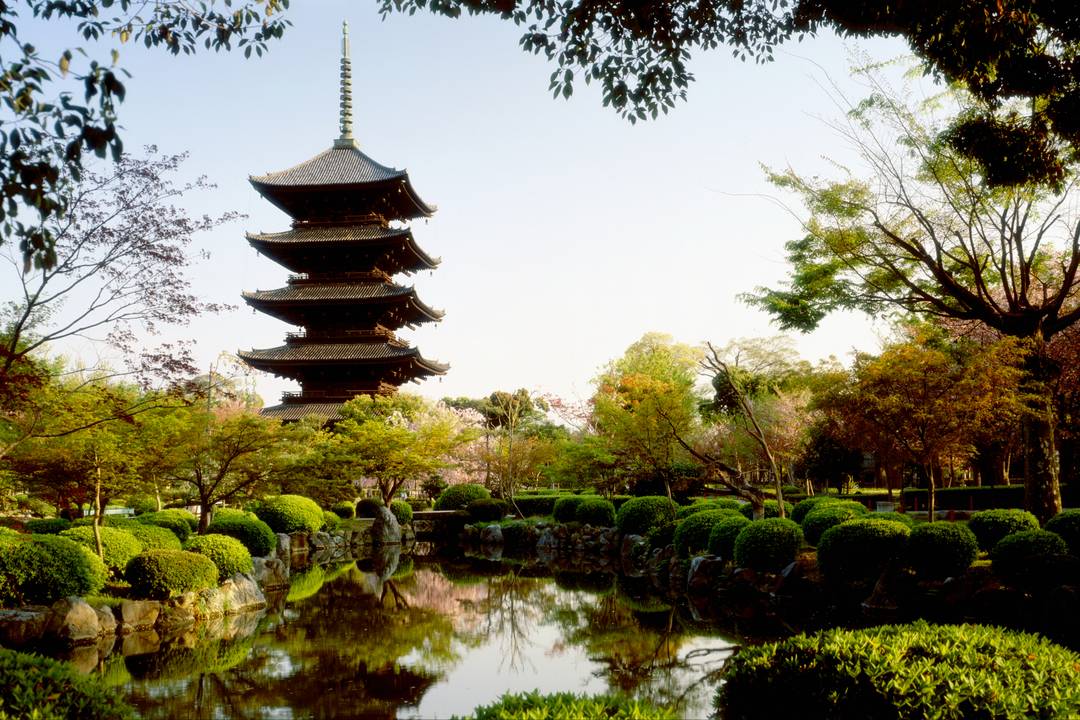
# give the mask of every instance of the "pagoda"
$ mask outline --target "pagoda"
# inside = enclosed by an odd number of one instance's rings
[[[243,293],[244,300],[257,310],[304,329],[287,334],[284,346],[238,353],[249,366],[300,382],[301,391],[284,393],[281,404],[263,409],[262,414],[289,422],[309,416],[338,420],[340,405],[358,395],[392,394],[403,383],[445,373],[449,366],[429,360],[395,334],[401,327],[439,321],[444,313],[423,304],[412,287],[395,283],[393,276],[437,267],[439,261],[426,254],[416,243],[407,221],[432,216],[436,207],[426,204],[413,189],[406,171],[383,166],[362,152],[352,134],[351,66],[347,23],[342,41],[340,135],[331,148],[290,169],[248,178],[257,192],[292,218],[291,230],[275,233],[247,233],[248,243],[292,272],[284,288]]]

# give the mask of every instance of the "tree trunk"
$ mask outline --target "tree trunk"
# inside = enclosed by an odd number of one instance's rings
[[[1061,511],[1061,502],[1058,460],[1055,443],[1055,419],[1052,383],[1058,372],[1053,363],[1037,350],[1025,364],[1034,398],[1023,423],[1023,433],[1025,449],[1025,507],[1043,523]]]
[[[927,480],[927,489],[928,491],[927,500],[928,522],[934,522],[935,518],[936,505],[935,488],[935,481],[932,461],[924,464]]]
[[[200,515],[197,533],[201,535],[206,534],[207,529],[212,517],[213,505],[209,498],[200,497]]]
[[[98,556],[104,561],[104,554],[100,531],[103,515],[101,483],[101,471],[100,466],[96,467],[95,489],[94,514],[92,527],[95,544]]]

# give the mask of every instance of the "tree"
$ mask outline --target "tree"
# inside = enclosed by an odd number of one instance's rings
[[[196,371],[187,344],[167,344],[149,349],[139,343],[142,336],[155,334],[164,326],[185,324],[198,313],[219,311],[224,306],[203,302],[193,294],[185,274],[192,261],[187,249],[195,235],[238,217],[232,212],[217,218],[192,218],[172,204],[187,192],[211,187],[202,179],[179,186],[172,180],[185,156],[160,156],[150,147],[146,158],[125,158],[108,168],[108,174],[86,173],[82,182],[67,188],[64,215],[51,220],[55,264],[24,272],[17,251],[9,245],[0,248],[10,267],[8,287],[17,293],[0,309],[0,398],[5,410],[0,421],[11,425],[7,434],[15,436],[5,446],[34,435],[42,409],[31,401],[34,391],[65,372],[62,366],[41,360],[43,353],[58,342],[75,337],[102,340],[123,359],[123,368],[90,368],[94,378],[129,376],[146,388],[155,385],[177,388]],[[53,427],[52,432],[74,432],[84,426],[127,418],[162,404],[163,394],[141,393],[131,397],[131,405],[102,404],[97,412],[79,416],[82,424],[64,428]],[[63,383],[54,389],[76,387]]]
[[[0,4],[0,40],[5,48],[0,59],[0,93],[7,115],[0,124],[0,242],[17,238],[25,269],[53,267],[59,256],[54,250],[56,224],[70,209],[69,183],[82,179],[84,149],[120,162],[123,150],[118,112],[127,92],[121,78],[128,73],[119,66],[120,46],[133,42],[175,54],[193,54],[200,48],[224,52],[236,47],[261,56],[271,40],[281,37],[289,23],[282,15],[289,0],[222,0],[223,10],[210,0],[194,3],[172,1],[148,3],[135,0],[16,0]],[[46,58],[19,36],[29,18],[74,26],[82,40],[92,44],[89,52],[76,45],[63,50],[58,58]],[[84,88],[81,101],[66,88],[72,79]],[[28,223],[19,219],[27,210],[33,215]],[[99,49],[106,57],[90,54]]]
[[[878,315],[901,311],[927,317],[973,322],[1004,336],[1024,339],[1028,346],[1026,366],[1031,406],[1025,418],[1027,507],[1044,520],[1061,508],[1054,434],[1053,382],[1057,372],[1046,348],[1051,338],[1080,320],[1080,305],[1074,298],[1080,261],[1080,219],[1070,212],[1075,179],[1059,194],[1036,186],[995,188],[986,184],[978,166],[941,140],[939,131],[879,86],[879,91],[851,111],[847,125],[836,125],[868,170],[864,179],[851,170],[840,180],[806,178],[791,170],[769,173],[776,186],[797,193],[810,212],[802,223],[806,235],[786,245],[793,278],[780,289],[759,288],[748,300],[771,313],[784,328],[810,330],[831,310],[854,309]]]
[[[590,0],[560,3],[547,0],[379,0],[382,14],[426,9],[454,18],[463,13],[497,15],[525,28],[520,43],[524,51],[542,55],[557,65],[548,84],[555,97],[571,97],[576,79],[602,86],[603,103],[633,122],[666,113],[685,97],[693,75],[688,67],[692,52],[727,47],[742,60],[772,61],[777,45],[828,29],[847,36],[902,36],[935,77],[967,88],[977,102],[955,122],[947,136],[953,147],[980,163],[991,185],[1004,186],[1034,182],[1060,186],[1080,138],[1080,8],[1059,0],[1002,0],[991,4],[964,0],[893,2],[829,0],[713,0],[641,0],[637,2]]]

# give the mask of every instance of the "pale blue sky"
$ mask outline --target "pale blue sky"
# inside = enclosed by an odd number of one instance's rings
[[[776,334],[767,317],[737,301],[737,294],[784,279],[783,243],[799,234],[796,221],[758,194],[771,194],[758,164],[824,171],[823,155],[843,155],[842,143],[821,121],[839,112],[820,85],[823,70],[848,86],[846,46],[833,37],[784,46],[776,63],[761,66],[735,61],[725,50],[697,55],[689,100],[661,119],[632,126],[601,105],[597,90],[581,86],[570,101],[554,101],[546,89],[552,65],[518,50],[518,29],[498,19],[393,16],[383,23],[373,2],[297,0],[289,13],[295,24],[263,59],[244,60],[239,53],[178,58],[124,46],[122,64],[133,73],[121,114],[128,149],[154,142],[166,152],[190,151],[187,173],[208,175],[218,191],[187,199],[192,214],[237,210],[249,217],[198,239],[213,256],[193,273],[194,286],[207,299],[241,305],[240,291],[281,286],[287,272],[246,245],[244,230],[285,230],[289,220],[250,188],[246,177],[291,166],[327,148],[337,134],[338,70],[341,20],[349,20],[352,41],[355,132],[363,150],[383,164],[407,169],[420,196],[440,209],[431,220],[413,225],[420,246],[444,260],[440,269],[411,278],[424,302],[448,312],[441,325],[401,333],[428,357],[452,364],[447,377],[407,387],[432,397],[481,394],[520,387],[582,399],[590,394],[589,378],[646,331],[664,331],[687,343]],[[198,320],[178,335],[197,337],[200,361],[206,366],[222,351],[276,346],[290,327],[241,306],[233,312]],[[797,339],[800,350],[810,359],[876,347],[877,336],[862,318],[831,317],[817,333]],[[269,405],[289,384],[261,375],[256,386]],[[875,58],[896,57],[905,47],[894,41],[861,46]],[[48,25],[33,39],[45,49],[72,41]]]

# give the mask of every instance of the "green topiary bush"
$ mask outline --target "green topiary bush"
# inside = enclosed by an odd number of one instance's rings
[[[342,519],[346,520],[351,519],[355,516],[355,507],[353,501],[341,501],[336,503],[331,507],[331,511],[338,515]]]
[[[127,565],[124,576],[130,585],[133,598],[164,599],[187,592],[217,586],[218,568],[209,557],[194,552],[170,550],[151,550],[136,556]]]
[[[277,538],[273,530],[264,522],[260,520],[253,514],[241,511],[220,509],[215,511],[212,521],[207,528],[207,534],[220,534],[232,537],[243,543],[253,557],[263,557],[269,555],[275,551],[277,546]]]
[[[538,690],[526,693],[505,693],[493,704],[477,707],[466,720],[675,720],[679,717],[674,711],[645,702],[612,695],[587,697],[566,692],[543,695]]]
[[[413,513],[413,509],[409,502],[402,500],[393,500],[390,505],[390,510],[397,520],[399,524],[403,526],[408,524],[412,521]]]
[[[709,536],[707,548],[709,554],[719,557],[726,561],[734,560],[734,545],[737,537],[744,527],[753,522],[740,514],[732,514],[713,525]]]
[[[337,514],[327,510],[323,510],[323,523],[320,530],[324,532],[332,532],[338,528],[342,522],[342,519]]]
[[[644,539],[650,550],[660,549],[668,546],[674,544],[674,535],[679,523],[676,521],[670,521],[660,525],[656,526],[652,528],[645,534]]]
[[[554,504],[552,512],[553,519],[557,522],[562,523],[575,522],[577,508],[586,498],[576,495],[559,497]]]
[[[746,519],[735,510],[721,510],[717,509],[696,513],[686,518],[679,523],[674,533],[673,542],[677,555],[684,558],[707,550],[710,536],[715,526],[727,519],[735,516]]]
[[[764,500],[764,519],[775,518],[779,518],[779,506],[775,500]],[[738,509],[747,519],[753,519],[753,508],[751,504],[747,503]],[[784,504],[786,518],[790,518],[794,508],[791,503],[785,501]]]
[[[179,509],[169,509],[137,516],[137,521],[142,523],[169,528],[178,538],[182,543],[197,528],[198,520],[195,516],[185,510]]]
[[[734,561],[737,566],[764,571],[778,571],[793,562],[803,542],[803,536],[798,524],[785,518],[770,518],[751,522],[740,531],[736,538],[733,551]]]
[[[896,522],[903,524],[909,528],[914,528],[916,524],[911,517],[904,513],[889,511],[891,512],[879,512],[867,513],[865,517],[868,519],[882,520]]]
[[[467,483],[447,487],[438,497],[434,505],[434,510],[463,510],[471,501],[490,498],[490,493],[483,485]]]
[[[359,518],[372,518],[376,517],[379,511],[384,505],[381,499],[375,498],[362,498],[357,503],[355,509],[355,516]]]
[[[804,518],[801,524],[807,543],[814,546],[818,545],[824,532],[833,527],[847,521],[865,516],[865,509],[861,512],[850,506],[846,506],[836,501],[833,501],[810,511]]]
[[[973,513],[967,525],[977,537],[980,549],[988,552],[992,550],[1000,540],[1011,534],[1027,530],[1036,530],[1040,528],[1038,520],[1029,512],[1017,509],[993,509]]]
[[[808,513],[813,510],[827,503],[834,503],[840,501],[836,498],[825,495],[820,495],[806,498],[795,505],[789,517],[795,522],[801,524]]]
[[[109,527],[100,527],[99,531],[101,540],[104,564],[113,574],[120,575],[130,560],[143,551],[144,546],[135,536],[125,530]],[[66,537],[96,552],[96,545],[93,528],[84,526],[70,528],[60,533],[60,537]]]
[[[131,522],[123,526],[124,531],[134,536],[142,545],[144,550],[163,549],[180,550],[182,545],[175,533],[165,527],[135,522]]]
[[[3,544],[0,553],[0,606],[12,607],[27,604],[50,604],[63,597],[82,596],[99,592],[104,585],[107,571],[100,559],[74,540],[56,535],[27,535]]]
[[[727,662],[715,702],[718,713],[728,720],[773,720],[784,717],[805,720],[917,719],[964,720],[975,717],[1013,720],[1080,717],[1080,655],[1034,635],[991,627],[972,625],[937,626],[919,622],[909,625],[884,626],[860,630],[833,629],[810,635],[799,635],[780,642],[745,646]]]
[[[611,502],[602,498],[585,498],[577,506],[574,519],[578,522],[596,527],[613,527],[615,523],[615,508]]]
[[[908,543],[907,562],[921,578],[934,579],[959,576],[974,562],[978,555],[978,542],[973,532],[964,524],[940,521],[920,525],[912,529]]]
[[[466,507],[466,511],[469,516],[469,521],[473,523],[482,522],[497,522],[503,519],[507,513],[507,506],[505,502],[501,500],[492,498],[482,498],[470,502]]]
[[[634,534],[644,536],[651,529],[675,520],[676,509],[668,498],[663,496],[642,496],[626,501],[618,510],[616,516],[616,526],[620,533],[624,535]]]
[[[238,573],[251,573],[253,569],[252,556],[245,546],[237,539],[223,534],[208,534],[200,536],[192,536],[184,545],[184,550],[206,556],[214,563],[218,571],[217,577],[219,581],[223,581]]]
[[[45,518],[43,519],[34,519],[28,520],[25,524],[26,531],[33,534],[57,534],[70,528],[72,524],[69,520],[62,518]]]
[[[1037,529],[1016,532],[1002,538],[993,548],[990,555],[994,572],[1002,578],[1014,582],[1036,578],[1028,578],[1033,568],[1042,567],[1045,557],[1068,554],[1068,546],[1060,536],[1050,531]]]
[[[554,506],[559,496],[555,495],[527,495],[523,494],[514,496],[514,503],[523,517],[538,517],[552,515]]]
[[[276,533],[308,532],[313,533],[318,531],[324,522],[322,509],[312,500],[303,496],[287,494],[266,498],[256,512],[257,517],[265,522]]]
[[[1080,558],[1080,509],[1069,509],[1061,512],[1047,521],[1044,529],[1060,536],[1067,544],[1070,554]]]
[[[827,529],[821,537],[817,552],[818,564],[828,582],[860,588],[875,582],[889,563],[903,556],[906,550],[910,529],[900,523],[868,519],[853,519]]]
[[[47,720],[121,720],[134,717],[134,710],[121,700],[119,695],[95,678],[81,675],[68,664],[41,656],[0,649],[0,686],[5,689],[0,695],[0,718],[21,718]]]

